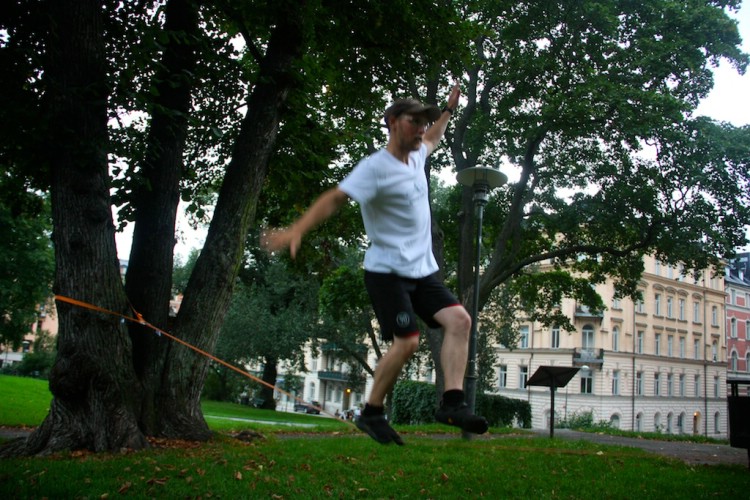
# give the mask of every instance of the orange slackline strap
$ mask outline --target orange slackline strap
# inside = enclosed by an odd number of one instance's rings
[[[176,342],[220,364],[246,377],[267,387],[277,391],[303,404],[304,400],[265,381],[193,345],[151,324],[139,313],[130,305],[135,317],[116,312],[79,300],[59,295],[55,295],[56,300],[84,308],[121,318],[147,327],[153,330],[159,336],[163,335]],[[330,416],[335,417],[321,408],[311,405],[318,410]]]

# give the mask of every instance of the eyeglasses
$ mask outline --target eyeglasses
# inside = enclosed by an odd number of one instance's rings
[[[426,119],[407,115],[406,117],[406,121],[407,121],[412,125],[417,128],[420,128],[427,127],[429,123]]]

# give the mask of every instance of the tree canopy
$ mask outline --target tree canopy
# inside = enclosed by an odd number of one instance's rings
[[[498,191],[500,218],[488,229],[494,237],[480,286],[480,304],[484,305],[493,289],[516,279],[533,280],[533,286],[544,289],[559,283],[554,274],[530,277],[524,272],[536,263],[550,262],[553,272],[582,271],[592,284],[613,276],[621,294],[636,294],[644,254],[651,254],[668,263],[683,263],[687,272],[717,264],[745,242],[745,228],[750,216],[747,127],[738,129],[693,115],[697,104],[712,87],[711,65],[723,57],[743,71],[749,57],[740,51],[736,24],[722,9],[737,8],[739,2],[550,2],[476,2],[479,31],[472,44],[474,56],[464,75],[467,105],[457,122],[450,151],[458,169],[484,164],[504,164],[515,179]],[[582,298],[571,284],[557,287],[558,292]],[[471,213],[470,193],[464,192],[464,213]],[[461,233],[463,245],[471,241],[466,222]]]

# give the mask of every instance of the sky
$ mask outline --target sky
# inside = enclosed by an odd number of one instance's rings
[[[716,120],[728,122],[736,126],[750,125],[750,75],[750,67],[743,76],[739,74],[728,62],[722,61],[714,71],[714,87],[711,93],[701,102],[696,111],[696,115],[703,115],[708,116]],[[179,216],[177,224],[176,233],[177,242],[175,252],[179,259],[185,260],[193,248],[202,249],[206,232],[206,228],[192,229],[184,218]],[[729,15],[738,20],[743,52],[750,53],[750,0],[745,0],[739,12]],[[132,237],[132,225],[123,232],[116,235],[118,254],[119,258],[125,260],[129,258],[130,244]],[[743,250],[750,250],[749,246]],[[750,239],[750,227],[748,233]]]

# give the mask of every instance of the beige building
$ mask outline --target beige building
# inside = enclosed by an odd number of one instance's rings
[[[572,300],[565,300],[560,308],[572,321],[577,331],[569,332],[528,323],[521,327],[521,339],[516,349],[497,348],[497,393],[509,397],[526,399],[532,404],[533,428],[548,428],[551,414],[549,387],[526,387],[526,381],[542,365],[580,367],[579,371],[566,387],[557,390],[555,400],[556,422],[584,412],[592,412],[595,422],[606,421],[624,430],[652,432],[703,434],[712,437],[727,437],[725,313],[724,277],[704,273],[698,277],[684,276],[679,270],[647,257],[640,287],[644,300],[615,299],[613,285],[609,282],[596,288],[608,307],[601,315],[593,314]]]
[[[33,350],[34,343],[40,333],[44,331],[53,337],[57,336],[58,328],[58,324],[54,300],[51,296],[47,302],[39,306],[37,321],[30,326],[29,332],[24,335],[20,348],[14,350],[11,344],[0,345],[0,368],[9,367],[21,361],[26,353]]]

